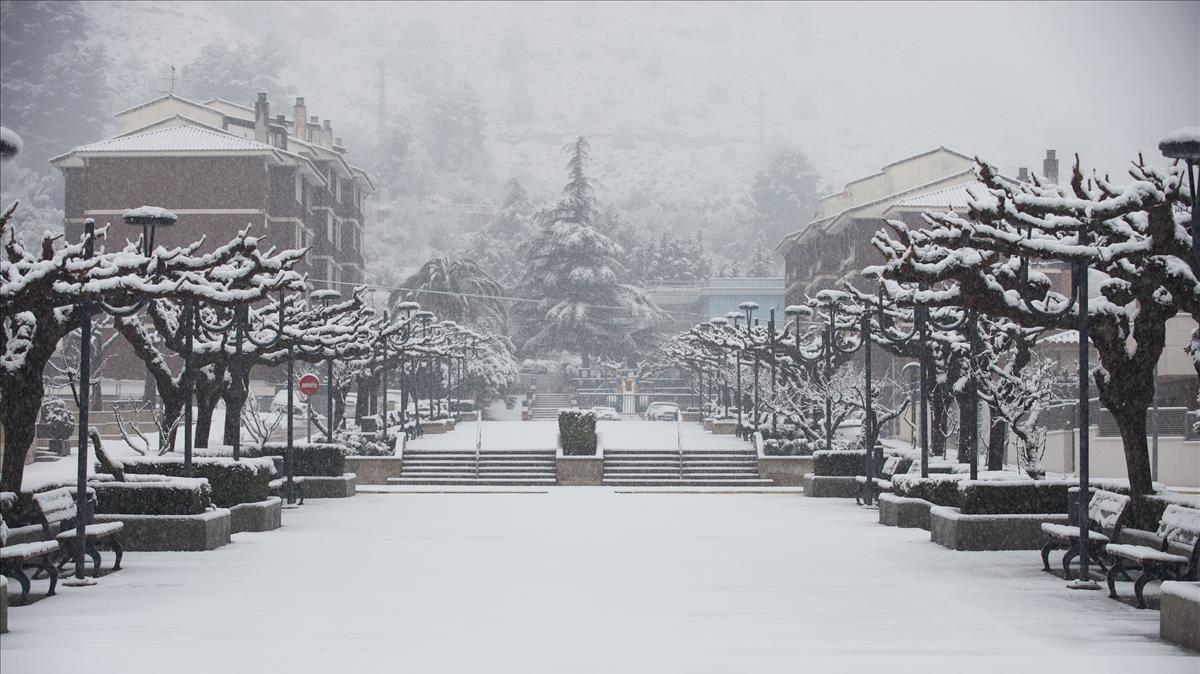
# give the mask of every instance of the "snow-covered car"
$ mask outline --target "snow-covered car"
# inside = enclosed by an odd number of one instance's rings
[[[665,420],[674,421],[679,418],[680,408],[675,403],[655,402],[650,404],[643,414],[643,418],[647,420]]]
[[[274,396],[271,403],[271,412],[287,412],[287,390],[284,389],[277,392]],[[293,396],[293,414],[302,417],[306,414],[307,403],[301,401],[302,395],[298,391],[294,391]]]
[[[621,420],[621,416],[614,408],[610,407],[597,406],[590,409],[594,414],[597,420],[613,420],[617,421]]]

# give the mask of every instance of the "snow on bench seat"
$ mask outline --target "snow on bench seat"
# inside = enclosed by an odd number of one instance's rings
[[[58,544],[53,541],[37,541],[21,544],[7,545],[0,549],[0,559],[28,559],[56,552],[59,548]]]
[[[1172,564],[1188,564],[1188,558],[1184,556],[1170,553],[1146,546],[1122,544],[1111,544],[1106,547],[1106,551],[1111,555],[1121,557],[1139,562],[1154,562]]]
[[[98,538],[112,535],[121,531],[124,525],[120,522],[108,522],[110,523],[93,524],[85,526],[85,538]],[[56,536],[56,540],[61,541],[75,539],[77,532],[73,529],[61,532]]]
[[[1041,530],[1052,537],[1066,539],[1079,539],[1080,529],[1076,526],[1059,524],[1055,523],[1041,523]],[[1089,540],[1095,542],[1106,542],[1109,540],[1108,536],[1102,533],[1094,531],[1089,531]]]

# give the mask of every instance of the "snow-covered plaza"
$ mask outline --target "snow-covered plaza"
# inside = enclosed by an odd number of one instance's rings
[[[128,555],[125,570],[102,577],[95,588],[64,588],[56,598],[21,609],[4,641],[4,672],[371,672],[375,671],[664,672],[800,670],[816,672],[1041,672],[1081,666],[1092,672],[1197,672],[1196,654],[1157,640],[1158,612],[1136,610],[1099,592],[1070,592],[1059,579],[1041,572],[1035,551],[956,553],[930,543],[925,531],[878,526],[875,513],[842,500],[810,499],[793,493],[749,494],[622,493],[604,488],[553,488],[525,493],[434,494],[390,493],[316,502],[288,512],[284,528],[274,532],[236,535],[232,544],[207,553],[139,553]]]

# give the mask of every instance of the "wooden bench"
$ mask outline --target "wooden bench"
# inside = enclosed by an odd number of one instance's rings
[[[1117,542],[1127,513],[1130,500],[1128,496],[1102,490],[1096,490],[1089,501],[1088,510],[1089,548],[1089,559],[1094,562],[1103,570],[1108,570],[1104,559],[1104,550],[1108,544]],[[1062,565],[1065,579],[1073,579],[1069,564],[1079,553],[1080,530],[1078,526],[1053,523],[1041,523],[1041,529],[1047,536],[1047,541],[1040,551],[1045,572],[1051,572],[1049,558],[1051,551],[1061,549],[1066,551],[1062,559]]]
[[[286,503],[288,503],[288,489],[286,475],[285,477],[272,479],[269,483],[269,494],[272,496],[278,496]],[[298,505],[304,505],[304,491],[303,486],[304,480],[304,476],[293,476],[293,487],[295,491],[295,495],[298,500]]]
[[[90,519],[90,509],[81,515],[78,511],[72,490],[65,487],[33,495],[34,504],[47,539],[57,543],[65,555],[59,565],[60,569],[76,557],[76,519],[82,516],[86,521]],[[99,546],[103,546],[115,553],[115,562],[112,570],[119,570],[123,553],[123,549],[116,535],[124,528],[121,521],[97,524],[85,524],[85,552],[93,561],[93,576],[98,576],[101,563]]]
[[[1107,575],[1110,597],[1117,598],[1115,586],[1117,576],[1135,570],[1142,571],[1134,584],[1137,609],[1145,608],[1143,593],[1145,585],[1152,580],[1170,580],[1193,581],[1197,580],[1197,563],[1200,556],[1200,510],[1175,504],[1167,506],[1160,520],[1156,535],[1161,541],[1159,547],[1110,543],[1106,548],[1107,553],[1114,561]]]
[[[60,549],[56,541],[36,541],[27,543],[8,545],[8,527],[0,515],[0,576],[11,576],[17,580],[22,589],[20,602],[23,606],[27,601],[31,586],[30,579],[23,570],[30,567],[46,572],[50,580],[48,596],[54,596],[58,578],[58,574],[53,562],[53,556]]]
[[[874,497],[881,493],[889,493],[894,489],[891,480],[897,473],[902,473],[907,467],[903,466],[904,458],[899,456],[890,456],[883,464],[880,470],[880,477],[869,479],[862,475],[856,476],[857,487],[856,502],[860,505],[866,503],[868,497]],[[867,492],[873,488],[873,495]]]

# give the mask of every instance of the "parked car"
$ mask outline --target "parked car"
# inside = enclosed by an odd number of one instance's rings
[[[643,414],[643,418],[647,420],[663,420],[674,421],[679,418],[680,411],[679,406],[673,403],[655,402],[650,404]]]
[[[590,408],[598,420],[621,420],[620,414],[613,407],[607,407],[598,406]]]
[[[281,412],[286,413],[287,409],[287,390],[284,389],[277,392],[272,399],[271,408],[271,412]],[[303,418],[306,413],[307,404],[300,401],[301,395],[297,390],[293,395],[293,415]]]

